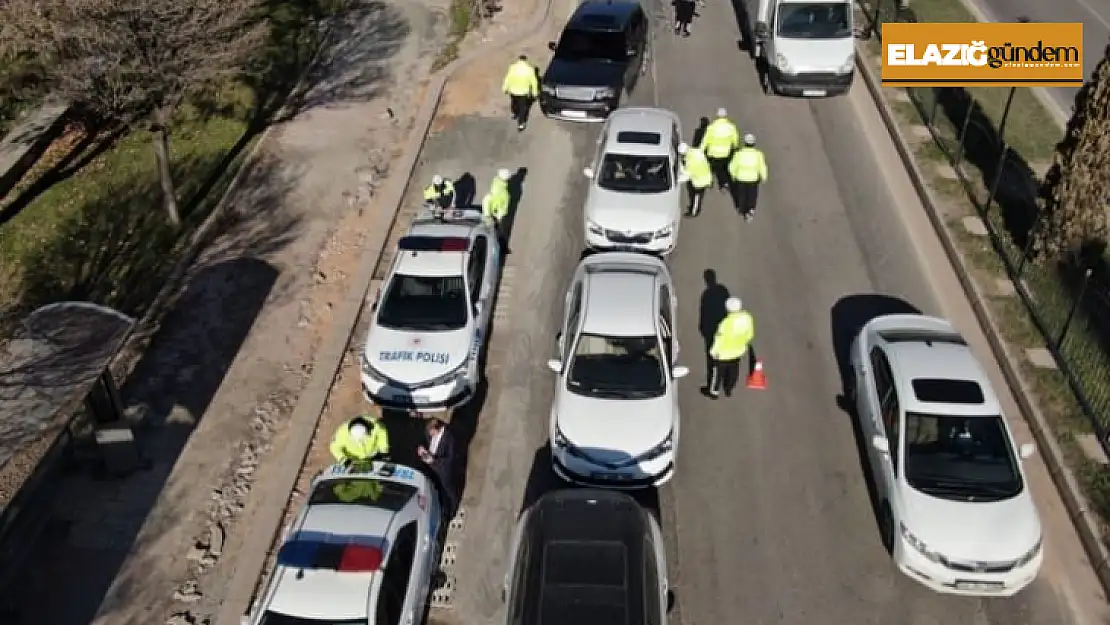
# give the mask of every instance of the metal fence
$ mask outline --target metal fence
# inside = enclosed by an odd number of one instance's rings
[[[1029,311],[1040,337],[1053,355],[1083,414],[1062,416],[1088,420],[1104,449],[1110,454],[1110,268],[1105,259],[1042,264],[1031,262],[1032,245],[1043,218],[1036,201],[1053,147],[1038,139],[1028,120],[1041,118],[1056,127],[1029,89],[976,89],[921,87],[905,89],[914,112],[928,130],[931,141],[918,149],[919,155],[936,157],[938,150],[951,166],[949,182],[938,175],[940,187],[949,184],[966,192],[986,227],[991,249],[975,260],[993,263],[995,258],[1011,279],[1024,307]],[[900,6],[898,0],[872,0],[873,4],[860,2],[866,21],[862,30],[868,46],[881,41],[882,22],[917,22],[913,9]],[[1040,127],[1041,135],[1052,133]],[[1049,402],[1059,398],[1041,397]]]

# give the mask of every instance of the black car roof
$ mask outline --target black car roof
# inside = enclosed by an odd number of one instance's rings
[[[571,489],[548,494],[534,506],[527,522],[525,539],[528,543],[526,596],[523,603],[524,611],[523,625],[640,625],[645,622],[644,569],[650,531],[646,513],[633,498],[619,492]]]
[[[637,0],[584,0],[568,20],[567,27],[586,30],[618,30],[623,28],[640,5]],[[600,17],[607,18],[613,22],[611,26],[607,26],[598,19]]]

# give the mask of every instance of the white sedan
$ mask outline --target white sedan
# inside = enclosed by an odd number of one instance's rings
[[[494,300],[500,275],[501,252],[495,228],[483,221],[479,210],[426,211],[416,217],[407,235],[400,239],[390,272],[374,305],[361,360],[361,377],[364,393],[369,402],[388,408],[426,411],[449,410],[472,400],[481,376],[480,358],[493,315]]]
[[[243,625],[392,625],[423,622],[438,567],[444,531],[444,507],[432,480],[413,468],[377,461],[361,472],[328,472],[314,479],[308,498],[284,536],[274,566],[262,594],[250,614],[242,618]]]
[[[688,368],[675,365],[680,350],[674,333],[677,317],[677,302],[670,273],[661,258],[628,252],[605,252],[586,257],[576,269],[567,294],[564,327],[558,338],[560,357],[547,363],[559,375],[551,415],[550,436],[555,474],[572,483],[620,489],[636,489],[662,485],[673,478],[680,428],[676,381],[689,373]]]
[[[1021,464],[1035,452],[1032,444],[1016,446],[988,377],[960,334],[946,320],[920,315],[886,315],[866,324],[852,346],[855,406],[869,454],[883,539],[898,567],[908,576],[938,592],[982,596],[1011,596],[1034,581],[1042,562],[1042,528]]]

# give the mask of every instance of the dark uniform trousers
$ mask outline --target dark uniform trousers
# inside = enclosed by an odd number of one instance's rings
[[[529,111],[531,106],[531,98],[526,95],[510,95],[510,103],[512,115],[515,120],[522,124],[527,123]]]
[[[760,182],[740,182],[734,181],[731,187],[734,206],[744,214],[752,214],[755,210],[758,197],[759,186]]]
[[[721,158],[706,157],[709,163],[715,179],[718,189],[729,188],[730,176],[728,169],[728,165],[731,159],[731,155]]]
[[[702,203],[706,191],[708,187],[697,188],[693,184],[688,182],[687,186],[690,199],[690,203],[688,211],[690,215],[696,216],[700,211]]]
[[[754,368],[755,357],[753,349],[750,345],[745,355],[735,359],[725,360],[719,360],[710,358],[711,362],[707,387],[710,394],[715,396],[720,394],[723,388],[725,393],[731,395],[739,383],[741,375],[741,364],[745,356],[749,358],[749,369]]]

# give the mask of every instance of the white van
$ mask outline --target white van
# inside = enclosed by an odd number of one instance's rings
[[[755,28],[756,56],[764,63],[770,88],[777,94],[810,97],[841,95],[847,92],[853,80],[855,57],[853,6],[851,0],[750,0],[758,3]]]

